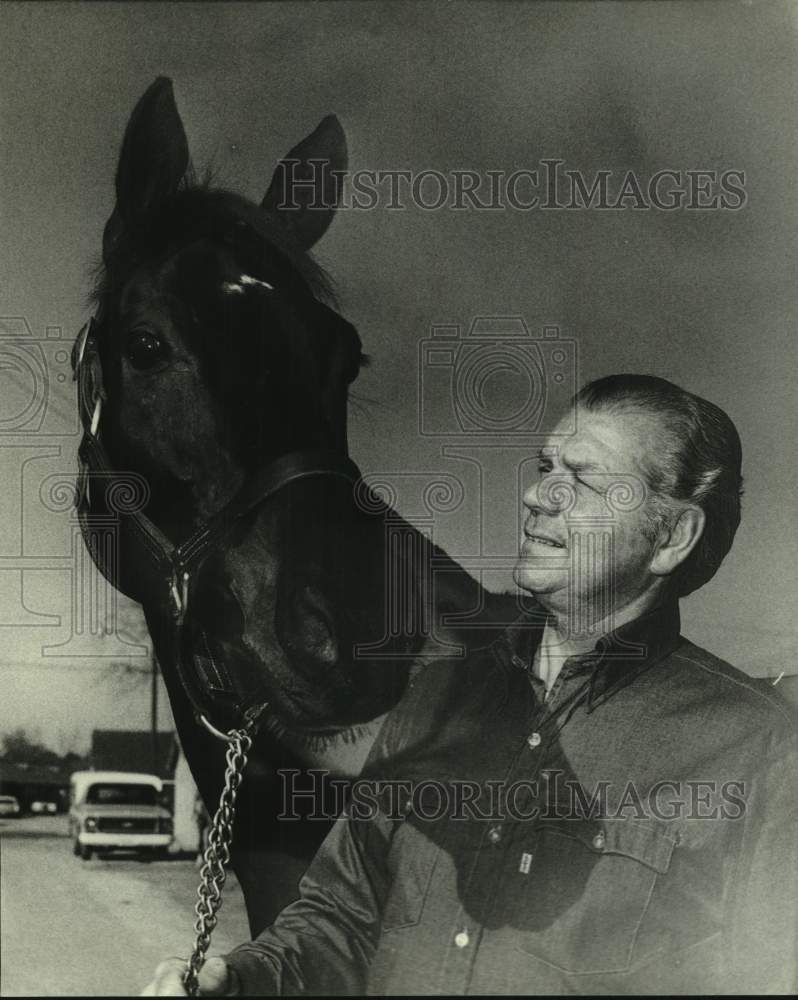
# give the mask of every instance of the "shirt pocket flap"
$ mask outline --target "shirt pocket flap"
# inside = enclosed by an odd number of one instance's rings
[[[603,853],[619,854],[636,860],[662,874],[668,872],[674,848],[678,841],[676,833],[664,823],[652,818],[621,818],[602,821],[604,840]]]
[[[661,874],[668,872],[673,851],[678,842],[678,835],[665,823],[652,818],[628,818],[585,820],[547,820],[538,825],[541,829],[578,840],[592,853],[598,855],[618,855],[635,860]]]

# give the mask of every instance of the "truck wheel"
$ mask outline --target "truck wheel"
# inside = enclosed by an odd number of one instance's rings
[[[81,846],[78,840],[76,838],[73,843],[73,856],[79,857],[81,853]]]
[[[92,848],[87,845],[79,845],[79,852],[80,856],[83,861],[89,861],[92,856]]]

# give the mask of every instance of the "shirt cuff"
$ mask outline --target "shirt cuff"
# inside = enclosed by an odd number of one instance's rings
[[[235,992],[227,995],[256,996],[279,996],[279,975],[270,959],[254,944],[244,944],[223,957],[237,979],[237,988]]]

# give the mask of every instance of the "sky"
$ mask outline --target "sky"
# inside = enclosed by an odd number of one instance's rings
[[[539,432],[551,427],[567,387],[610,372],[636,371],[662,375],[717,403],[732,416],[742,436],[746,485],[743,520],[732,552],[711,584],[682,604],[683,632],[751,674],[774,675],[798,661],[796,493],[796,298],[796,7],[783,3],[307,4],[5,4],[0,7],[0,420],[0,600],[0,734],[23,724],[57,747],[85,749],[92,728],[147,725],[150,689],[124,673],[139,626],[134,607],[120,611],[127,640],[91,636],[96,607],[113,607],[112,595],[94,591],[59,484],[74,475],[74,395],[63,353],[86,318],[90,275],[113,199],[113,176],[124,126],[136,100],[156,75],[171,76],[196,165],[211,165],[223,184],[260,200],[277,159],[333,110],[347,132],[351,171],[435,171],[450,183],[456,170],[503,177],[556,160],[589,180],[607,170],[616,188],[629,170],[645,181],[663,170],[744,175],[745,203],[731,209],[542,210],[433,207],[436,179],[431,175],[417,202],[342,210],[317,250],[336,284],[343,314],[357,326],[372,362],[357,382],[350,428],[350,449],[366,475],[391,486],[399,509],[472,568],[500,566],[484,577],[491,586],[507,586],[518,534],[519,500]],[[437,335],[465,334],[477,318],[522,317],[536,347],[527,348],[552,378],[555,348],[545,329],[564,347],[568,377],[558,390],[550,379],[544,407],[512,424],[526,383],[515,371],[494,372],[479,405],[508,417],[510,430],[491,448],[454,406],[454,364],[429,365]],[[452,500],[430,511],[429,485],[436,480]],[[501,330],[526,334],[516,320],[495,320]],[[482,324],[473,342],[486,343]]]

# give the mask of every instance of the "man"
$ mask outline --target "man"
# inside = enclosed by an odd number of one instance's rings
[[[751,679],[680,636],[678,600],[711,579],[730,547],[740,518],[741,450],[735,426],[719,408],[659,378],[619,374],[587,385],[576,397],[577,430],[564,421],[541,454],[539,482],[523,497],[528,512],[515,580],[535,598],[530,612],[496,642],[464,660],[430,664],[386,722],[366,770],[383,781],[371,787],[380,809],[372,816],[357,795],[315,858],[301,885],[301,895],[259,939],[207,964],[199,980],[203,993],[523,993],[527,994],[792,992],[795,988],[798,896],[798,753],[793,713],[770,686]],[[179,965],[164,963],[150,991],[180,992]]]

